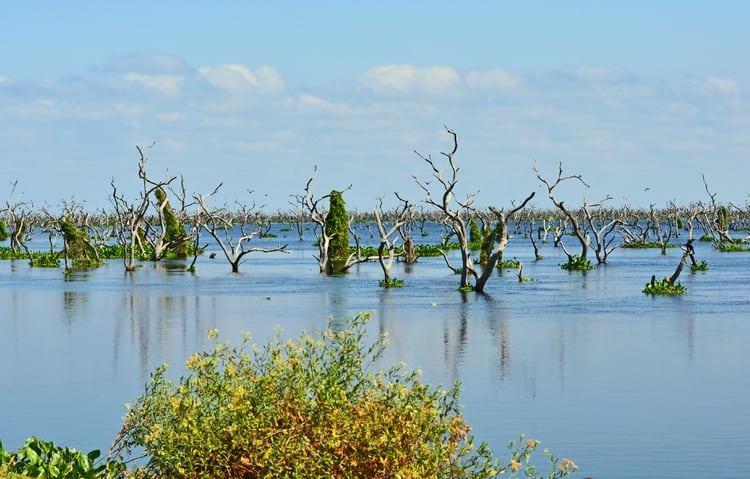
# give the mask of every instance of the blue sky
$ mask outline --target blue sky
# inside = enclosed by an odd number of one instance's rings
[[[360,1],[285,2],[176,2],[48,2],[31,0],[4,4],[0,34],[0,197],[4,198],[15,180],[24,200],[53,207],[72,198],[92,208],[108,208],[112,178],[127,197],[138,197],[136,145],[156,144],[148,151],[150,176],[184,175],[187,193],[207,193],[222,181],[219,200],[256,201],[269,213],[291,209],[290,195],[301,193],[316,164],[319,171],[312,188],[317,196],[352,185],[344,197],[351,208],[370,211],[380,197],[394,206],[393,191],[417,203],[425,196],[411,176],[429,180],[430,170],[414,151],[440,159],[452,146],[443,124],[458,132],[459,198],[477,190],[476,205],[505,207],[540,188],[532,169],[535,160],[544,176],[555,177],[559,161],[566,173],[583,175],[590,188],[570,182],[558,194],[570,206],[612,195],[612,204],[643,207],[708,200],[701,174],[720,201],[744,205],[750,197],[747,174],[750,157],[750,64],[747,60],[749,1],[518,2]],[[536,207],[552,206],[542,194],[533,201]]]

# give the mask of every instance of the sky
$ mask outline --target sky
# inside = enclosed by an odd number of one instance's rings
[[[350,210],[369,211],[382,199],[384,208],[398,205],[394,192],[418,205],[426,196],[414,178],[438,187],[424,155],[443,168],[453,144],[446,127],[458,133],[456,198],[474,194],[476,207],[508,207],[536,191],[533,207],[552,208],[533,167],[553,182],[561,165],[564,175],[581,175],[588,187],[576,181],[563,182],[554,192],[570,206],[611,197],[610,206],[661,207],[710,201],[703,178],[717,201],[744,206],[750,199],[750,63],[748,59],[750,2],[742,1],[464,1],[324,1],[310,2],[192,1],[66,2],[31,0],[3,4],[0,38],[0,202],[17,183],[13,200],[51,209],[77,202],[90,209],[111,209],[112,183],[125,198],[139,198],[138,146],[145,147],[147,173],[152,179],[182,178],[187,196],[207,194],[221,184],[213,202],[254,204],[265,213],[288,212],[317,167],[311,190],[316,197],[341,189]]]

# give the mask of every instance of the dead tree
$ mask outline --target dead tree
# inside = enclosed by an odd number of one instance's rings
[[[390,271],[394,261],[396,248],[398,239],[391,241],[392,236],[411,220],[411,204],[406,200],[400,197],[398,193],[394,193],[401,203],[400,207],[398,208],[394,219],[389,229],[386,230],[386,226],[382,216],[382,198],[374,209],[374,213],[380,238],[378,249],[378,259],[384,275],[383,286],[388,287],[392,285]],[[384,257],[385,250],[388,255],[387,261]]]
[[[140,156],[138,167],[138,175],[142,183],[142,189],[140,193],[140,197],[136,202],[132,203],[125,199],[124,194],[119,194],[113,177],[111,184],[113,190],[111,199],[115,210],[115,234],[118,244],[124,248],[123,259],[125,270],[132,273],[135,269],[136,251],[138,247],[142,256],[146,250],[144,243],[147,230],[147,214],[151,204],[151,199],[157,190],[161,190],[167,187],[177,176],[171,176],[162,181],[155,181],[148,178],[145,168],[147,159],[141,146],[135,146]],[[155,144],[153,143],[145,148],[150,148]]]
[[[200,211],[200,217],[198,221],[201,227],[211,235],[219,246],[230,265],[233,273],[239,272],[239,265],[246,254],[257,252],[265,253],[278,252],[289,253],[286,249],[288,244],[282,245],[272,248],[247,247],[247,244],[255,237],[260,235],[260,230],[258,226],[247,221],[255,207],[254,203],[248,207],[241,203],[241,215],[232,214],[226,206],[219,208],[209,208],[205,200],[214,195],[222,185],[220,183],[211,193],[204,195],[193,195]],[[239,228],[239,237],[235,238],[233,234],[235,227]],[[234,219],[238,217],[242,219],[235,225]],[[251,224],[254,230],[248,229]]]
[[[606,264],[610,254],[620,246],[615,242],[615,234],[622,221],[618,218],[607,218],[603,215],[599,215],[595,216],[590,208],[600,208],[605,201],[612,199],[608,194],[605,198],[594,204],[588,204],[584,197],[584,204],[582,209],[584,214],[585,220],[589,230],[594,237],[594,249],[598,264]]]
[[[187,246],[190,240],[185,230],[184,224],[187,216],[186,208],[192,205],[186,204],[186,196],[183,177],[181,177],[179,194],[171,190],[160,187],[153,190],[153,198],[151,198],[151,205],[156,214],[155,218],[150,215],[144,219],[144,240],[150,247],[151,261],[159,261],[165,257],[168,252],[178,253],[178,258],[187,258]],[[176,212],[170,203],[168,191],[172,193],[180,203]],[[146,177],[144,181],[152,186],[157,184]],[[168,179],[170,183],[174,178]]]
[[[660,249],[662,255],[666,255],[666,251],[670,244],[669,242],[672,236],[672,222],[667,219],[667,221],[662,221],[655,209],[653,204],[651,204],[649,214],[649,226],[647,229],[653,230],[657,239]]]
[[[426,194],[425,203],[439,210],[442,214],[442,219],[449,231],[449,236],[455,235],[459,244],[462,265],[459,269],[451,266],[447,255],[443,250],[441,252],[449,268],[460,273],[460,288],[470,288],[469,275],[477,277],[469,249],[468,226],[468,217],[472,210],[472,204],[478,191],[471,192],[463,201],[455,198],[454,190],[458,182],[458,173],[459,169],[456,165],[454,159],[458,146],[458,137],[454,131],[445,126],[445,130],[450,134],[453,140],[453,149],[449,152],[440,152],[448,161],[449,172],[447,178],[443,176],[444,168],[439,168],[430,155],[423,155],[416,151],[414,152],[431,167],[433,177],[439,184],[442,190],[438,192],[439,196],[438,200],[431,196],[430,181],[421,181],[416,176],[412,176],[418,185]]]
[[[21,197],[15,197],[18,179],[11,184],[11,189],[5,201],[5,206],[6,226],[10,228],[8,234],[10,241],[10,247],[13,252],[23,249],[29,259],[32,266],[34,265],[34,259],[32,253],[27,244],[31,240],[34,230],[35,219],[31,212],[34,204],[31,202],[22,201]]]
[[[304,234],[306,223],[306,213],[305,196],[301,195],[289,195],[295,200],[290,202],[292,208],[289,213],[290,220],[289,218],[290,225],[296,232],[300,241],[304,241]]]
[[[707,224],[712,226],[713,235],[716,239],[715,243],[733,243],[734,241],[729,233],[727,220],[728,216],[727,210],[725,206],[717,204],[716,199],[717,194],[710,191],[704,174],[702,177],[706,192],[709,196],[711,204],[710,213],[709,213],[712,217],[712,221],[707,221]]]
[[[665,276],[664,281],[670,286],[675,286],[678,279],[688,259],[690,259],[691,263],[694,267],[698,265],[695,256],[694,248],[692,244],[693,240],[691,239],[682,247],[683,253],[679,262],[674,272],[671,276]],[[657,281],[655,275],[652,275],[651,280],[651,285],[655,286]]]
[[[554,194],[554,190],[561,182],[569,180],[577,180],[582,184],[588,188],[590,186],[583,180],[581,175],[570,175],[564,176],[561,161],[559,164],[558,174],[555,181],[551,182],[541,176],[538,170],[535,161],[533,168],[537,178],[546,186],[548,192],[548,196],[556,208],[560,210],[570,223],[573,230],[573,234],[578,240],[581,247],[580,257],[586,260],[591,238],[586,235],[584,230],[580,225],[578,220],[574,214],[564,205],[564,201],[557,199]],[[561,240],[560,244],[570,263],[572,263],[573,259],[573,255],[567,251],[563,242]]]
[[[516,213],[526,206],[527,203],[534,197],[535,193],[533,192],[519,205],[514,207],[508,211],[491,206],[489,208],[495,215],[498,220],[494,231],[499,231],[499,238],[497,243],[488,258],[482,274],[478,276],[475,287],[475,291],[479,293],[483,293],[487,282],[491,276],[498,261],[507,245],[509,239],[508,232],[508,221]],[[519,269],[519,278],[522,278],[522,273]]]

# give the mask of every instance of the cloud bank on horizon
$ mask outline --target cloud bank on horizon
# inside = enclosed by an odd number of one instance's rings
[[[140,18],[152,38],[128,34],[138,12],[119,11],[118,21],[72,3],[74,21],[34,7],[29,7],[13,6],[13,27],[0,34],[5,50],[0,61],[0,150],[6,191],[15,180],[26,201],[52,205],[73,198],[96,208],[107,208],[113,179],[123,190],[138,194],[136,145],[150,145],[148,169],[152,176],[183,175],[188,193],[207,193],[220,183],[226,201],[245,200],[251,189],[268,212],[291,209],[291,195],[301,193],[315,166],[319,169],[312,189],[320,195],[352,185],[344,197],[352,208],[369,211],[381,197],[388,205],[394,191],[416,203],[424,197],[412,177],[427,178],[431,171],[414,151],[436,158],[453,146],[444,125],[458,132],[459,197],[479,189],[476,205],[502,207],[540,189],[531,167],[535,161],[545,176],[555,176],[560,161],[566,173],[581,174],[591,188],[574,185],[562,192],[568,204],[596,201],[609,194],[615,203],[638,207],[708,200],[702,178],[703,174],[719,201],[744,205],[750,198],[746,175],[750,151],[750,77],[747,63],[738,55],[750,36],[726,4],[720,9],[677,3],[660,13],[638,2],[625,12],[599,11],[604,7],[579,4],[593,10],[590,17],[576,15],[576,3],[540,19],[532,9],[507,12],[495,4],[468,2],[465,8],[418,10],[431,22],[409,22],[407,8],[386,1],[381,8],[331,4],[318,9],[297,5],[293,13],[267,7],[163,8]],[[508,39],[533,27],[535,38],[507,45]],[[676,13],[685,24],[662,23],[651,17]],[[611,35],[606,35],[608,13],[619,15]],[[92,36],[83,26],[99,24],[100,36]],[[542,194],[533,201],[537,207],[550,207]],[[191,25],[168,23],[172,13]],[[504,19],[503,15],[527,18],[526,24]],[[204,26],[199,38],[192,38],[196,24]],[[60,38],[61,28],[73,37]],[[305,21],[318,27],[301,29]],[[456,26],[443,30],[440,22]]]

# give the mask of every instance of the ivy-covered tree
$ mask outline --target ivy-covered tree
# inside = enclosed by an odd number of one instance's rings
[[[163,241],[167,246],[167,255],[170,251],[177,259],[185,259],[188,255],[188,243],[189,239],[186,234],[184,226],[176,213],[170,204],[167,194],[163,188],[159,188],[154,191],[157,202],[157,207],[162,224],[163,232]]]
[[[319,252],[316,258],[318,262],[321,274],[330,274],[336,272],[344,272],[353,265],[368,260],[368,257],[356,257],[352,254],[348,254],[349,230],[349,218],[345,208],[342,193],[352,187],[350,185],[344,190],[334,190],[329,194],[316,198],[313,194],[311,187],[317,173],[316,165],[311,176],[306,183],[304,195],[293,195],[310,220],[313,224],[313,230],[317,240]],[[330,225],[328,219],[330,211],[325,211],[322,207],[322,201],[329,199],[329,209],[338,208],[343,209],[343,216],[339,213],[344,232],[337,235],[335,228],[339,227],[338,218],[334,222],[332,216]],[[339,241],[344,235],[346,239],[346,256],[340,256],[334,261],[339,262],[343,257],[343,262],[338,263],[335,268],[333,264],[334,260],[330,255],[344,250],[342,246],[331,247],[330,245],[336,237]],[[339,199],[331,201],[331,197],[334,193],[338,193]]]
[[[99,266],[101,262],[97,248],[93,245],[87,231],[83,228],[79,228],[73,220],[70,213],[57,221],[59,230],[62,234],[64,241],[64,258],[67,271],[69,268],[69,260],[72,261],[73,266],[89,267],[90,266]]]
[[[337,190],[332,190],[329,196],[329,210],[326,216],[325,223],[325,227],[327,234],[332,237],[328,245],[328,256],[329,260],[327,274],[336,274],[345,272],[350,254],[349,253],[349,219],[345,203],[342,192]]]

